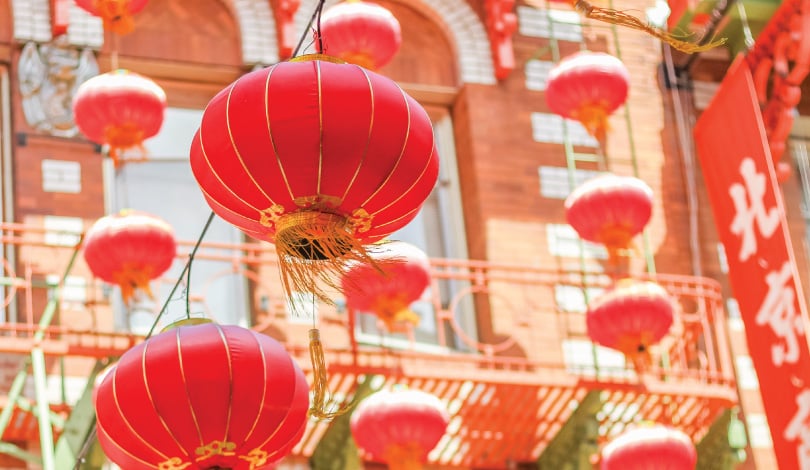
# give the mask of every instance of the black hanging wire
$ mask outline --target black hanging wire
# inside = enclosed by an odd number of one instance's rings
[[[190,319],[190,305],[189,294],[191,265],[198,249],[213,220],[215,214],[212,210],[208,217],[207,221],[198,238],[181,273],[165,301],[162,307],[145,338],[151,337],[158,324],[160,319],[165,312],[168,306],[182,281],[185,275],[186,281],[186,315]],[[315,23],[316,27],[315,34],[318,42],[318,52],[322,52],[323,48],[320,27],[320,20],[321,14],[326,0],[319,0],[318,4],[302,34],[301,38],[292,54],[292,57],[297,57],[310,29]],[[84,441],[76,459],[73,470],[80,470],[97,436],[97,423],[94,421],[88,434]]]

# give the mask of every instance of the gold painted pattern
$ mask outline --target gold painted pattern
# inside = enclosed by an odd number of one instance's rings
[[[399,165],[406,150],[410,135],[411,123],[411,116],[410,105],[407,99],[407,96],[403,90],[399,88],[404,101],[408,116],[407,127],[405,137],[403,141],[401,150],[396,162],[384,181],[376,189],[361,205],[361,207],[368,205],[368,204],[390,180],[393,174]]]
[[[362,207],[354,210],[348,220],[350,226],[354,232],[361,233],[369,231],[371,229],[372,225],[373,216],[369,215],[369,213]]]
[[[275,229],[275,224],[285,213],[284,207],[278,204],[276,204],[262,211],[259,211],[259,223],[262,225],[271,229]]]
[[[177,329],[175,332],[177,351],[179,361],[181,377],[183,384],[186,397],[195,427],[199,436],[200,446],[204,446],[202,434],[198,422],[195,411],[191,403],[184,367],[182,351],[180,340],[180,333],[181,329]]]
[[[291,200],[295,198],[293,193],[283,166],[283,163],[278,152],[277,146],[274,140],[270,122],[269,109],[269,88],[271,76],[276,67],[274,66],[269,71],[266,79],[264,103],[265,103],[265,110],[266,124],[271,145],[281,174]]]
[[[180,458],[175,457],[163,462],[162,462],[157,466],[158,470],[183,470],[191,465],[190,461],[184,463]]]
[[[150,389],[146,372],[146,355],[149,344],[146,340],[142,353],[141,362],[142,378],[148,399],[156,416],[157,416],[162,426],[175,443],[180,451],[187,454],[186,450],[183,447],[173,433],[157,409]]]
[[[236,444],[234,442],[214,440],[195,449],[195,452],[198,456],[196,460],[198,462],[218,455],[229,456],[235,455]]]
[[[257,182],[248,169],[234,140],[230,122],[230,104],[233,90],[242,78],[236,80],[230,88],[226,102],[225,111],[226,125],[230,142],[240,164],[245,173],[256,188],[268,201],[271,206],[275,202],[269,197],[261,186]]]
[[[371,138],[375,120],[375,115],[376,109],[374,99],[374,92],[371,80],[366,70],[358,66],[357,68],[362,72],[368,84],[371,110],[370,121],[367,136],[367,140],[362,157],[346,189],[340,199],[344,200],[353,186],[358,176],[360,171],[366,160],[369,151]]]
[[[250,463],[250,470],[266,465],[268,463],[269,455],[265,450],[257,448],[252,450],[246,455],[240,455],[239,458],[246,461]]]

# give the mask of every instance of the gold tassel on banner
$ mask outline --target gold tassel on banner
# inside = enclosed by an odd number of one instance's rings
[[[334,411],[327,410],[332,400],[332,394],[328,388],[327,368],[319,331],[317,328],[309,329],[309,349],[313,372],[313,381],[311,388],[313,394],[310,405],[309,414],[312,417],[323,420],[331,420],[345,413],[351,408],[352,404],[346,404]]]

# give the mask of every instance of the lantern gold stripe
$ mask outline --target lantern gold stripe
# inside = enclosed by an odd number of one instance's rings
[[[323,104],[322,81],[322,73],[320,65],[320,61],[315,61],[318,96],[318,107],[319,129],[319,155],[318,170],[316,190],[316,195],[321,196],[321,187],[323,163]]]
[[[130,458],[134,460],[147,467],[158,469],[158,465],[148,462],[136,456],[130,452],[123,446],[116,441],[105,429],[103,425],[100,421],[97,421],[97,426],[106,437],[109,442],[113,445],[121,452],[125,454]]]
[[[375,225],[374,229],[382,228],[399,222],[410,217],[415,213],[421,210],[421,206],[419,206],[406,213],[401,216],[378,225]]]
[[[248,442],[256,428],[258,424],[261,413],[265,406],[267,391],[267,387],[262,387],[262,395],[260,405],[257,410],[255,419],[251,427],[243,439],[243,442]],[[262,363],[262,370],[263,378],[262,383],[268,383],[266,357],[264,349],[261,342],[254,336],[252,336],[259,349]]]
[[[150,442],[146,440],[134,429],[121,408],[117,392],[117,384],[116,380],[117,372],[117,367],[111,372],[113,373],[112,380],[112,393],[115,406],[117,412],[131,434],[138,440],[152,451],[157,454],[163,459],[168,459],[168,456],[153,446]]]
[[[221,186],[229,192],[229,193],[246,206],[257,212],[261,212],[261,210],[257,208],[243,199],[236,193],[221,179],[216,171],[211,164],[210,160],[205,149],[202,132],[202,125],[199,131],[199,136],[200,146],[201,152],[210,170],[213,175],[219,182]]]
[[[370,146],[372,133],[375,121],[375,113],[376,109],[374,100],[375,96],[371,80],[366,70],[358,66],[357,68],[361,71],[366,79],[369,89],[369,98],[371,111],[368,131],[367,140],[361,159],[348,185],[341,198],[341,201],[345,200],[348,194],[356,180],[359,173],[367,158]]]
[[[292,408],[293,407],[287,406],[286,412],[285,419],[279,420],[279,424],[275,428],[260,445],[256,446],[256,449],[260,449],[269,443],[276,435],[283,425]],[[274,449],[276,450],[269,452],[268,458],[273,459],[271,458],[278,453],[278,449]],[[291,403],[295,396],[295,390],[292,391]],[[291,356],[287,359],[295,365],[294,361]],[[292,403],[288,404],[291,405]]]
[[[233,384],[233,370],[232,359],[229,345],[225,334],[220,325],[214,324],[219,334],[224,346],[228,360],[228,373],[229,395],[228,407],[226,424],[222,441],[225,442],[230,442],[229,434],[234,396]]]
[[[142,378],[148,399],[152,407],[162,426],[177,446],[181,453],[185,454],[189,459],[193,459],[185,450],[171,430],[171,429],[164,420],[162,415],[157,408],[154,402],[153,396],[148,382],[146,366],[146,356],[149,344],[148,341],[145,342],[142,354],[141,361]]]
[[[280,157],[278,152],[277,145],[274,138],[270,122],[269,93],[270,79],[276,67],[274,65],[268,72],[265,85],[265,94],[264,99],[266,122],[269,138],[273,152],[279,167],[279,171],[282,177],[291,200],[294,200],[295,198],[290,185]]]
[[[256,181],[252,173],[248,169],[233,137],[231,126],[230,113],[230,109],[231,99],[233,91],[239,83],[241,78],[235,81],[229,89],[227,100],[226,99],[225,112],[226,126],[230,142],[238,161],[245,173],[256,188],[268,201],[270,206],[274,205],[276,203],[267,194],[260,184]]]
[[[396,162],[386,178],[366,200],[359,207],[365,207],[379,192],[390,180],[392,175],[394,174],[401,161],[406,149],[410,135],[411,125],[411,113],[410,104],[407,99],[407,96],[401,88],[397,87],[401,93],[407,112],[408,119],[406,131],[401,150]]]
[[[373,217],[380,213],[384,211],[410,193],[417,184],[420,183],[422,178],[429,167],[431,162],[434,157],[435,149],[435,144],[431,151],[430,157],[426,161],[426,163],[418,177],[414,179],[410,187],[396,198],[389,202],[388,204],[374,212],[370,217]]]
[[[199,437],[201,447],[205,446],[202,435],[193,405],[192,405],[185,373],[181,343],[180,338],[180,333],[183,328],[177,328],[175,334],[176,337],[177,353],[179,361],[181,378],[183,383],[184,389],[186,396],[186,402],[188,403],[192,418]]]

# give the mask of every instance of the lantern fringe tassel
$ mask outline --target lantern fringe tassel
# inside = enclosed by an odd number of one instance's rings
[[[128,0],[93,0],[93,8],[98,12],[103,21],[104,29],[119,35],[124,35],[134,31],[134,19],[127,9]]]
[[[279,267],[283,288],[288,296],[294,292],[305,292],[312,293],[316,299],[333,306],[334,301],[324,287],[340,291],[339,279],[348,262],[354,261],[364,263],[379,269],[379,263],[370,256],[367,249],[353,236],[346,217],[326,212],[314,211],[303,211],[283,215],[276,223],[276,234],[274,242],[279,258]]]
[[[673,34],[653,26],[633,16],[618,10],[597,7],[591,4],[586,0],[569,0],[569,4],[578,12],[587,18],[608,23],[626,27],[644,32],[663,41],[678,50],[687,53],[693,53],[702,52],[724,44],[726,39],[714,40],[702,45],[686,41]],[[537,8],[544,8],[545,0],[527,0],[529,4]]]
[[[332,394],[328,388],[327,368],[322,344],[320,340],[320,333],[318,329],[314,328],[309,330],[309,348],[313,374],[313,382],[311,386],[312,396],[309,414],[312,417],[323,420],[331,420],[347,412],[353,405],[353,403],[346,404],[333,411],[329,410],[332,400]]]
[[[384,459],[388,464],[390,470],[423,470],[423,465],[421,462],[421,457],[424,453],[421,447],[415,443],[409,443],[405,444],[393,444],[388,446],[385,451]]]
[[[652,342],[652,338],[649,332],[643,332],[638,335],[626,335],[621,337],[618,342],[616,349],[622,352],[625,356],[632,364],[637,374],[643,374],[650,370],[653,362],[650,350],[650,345]]]

